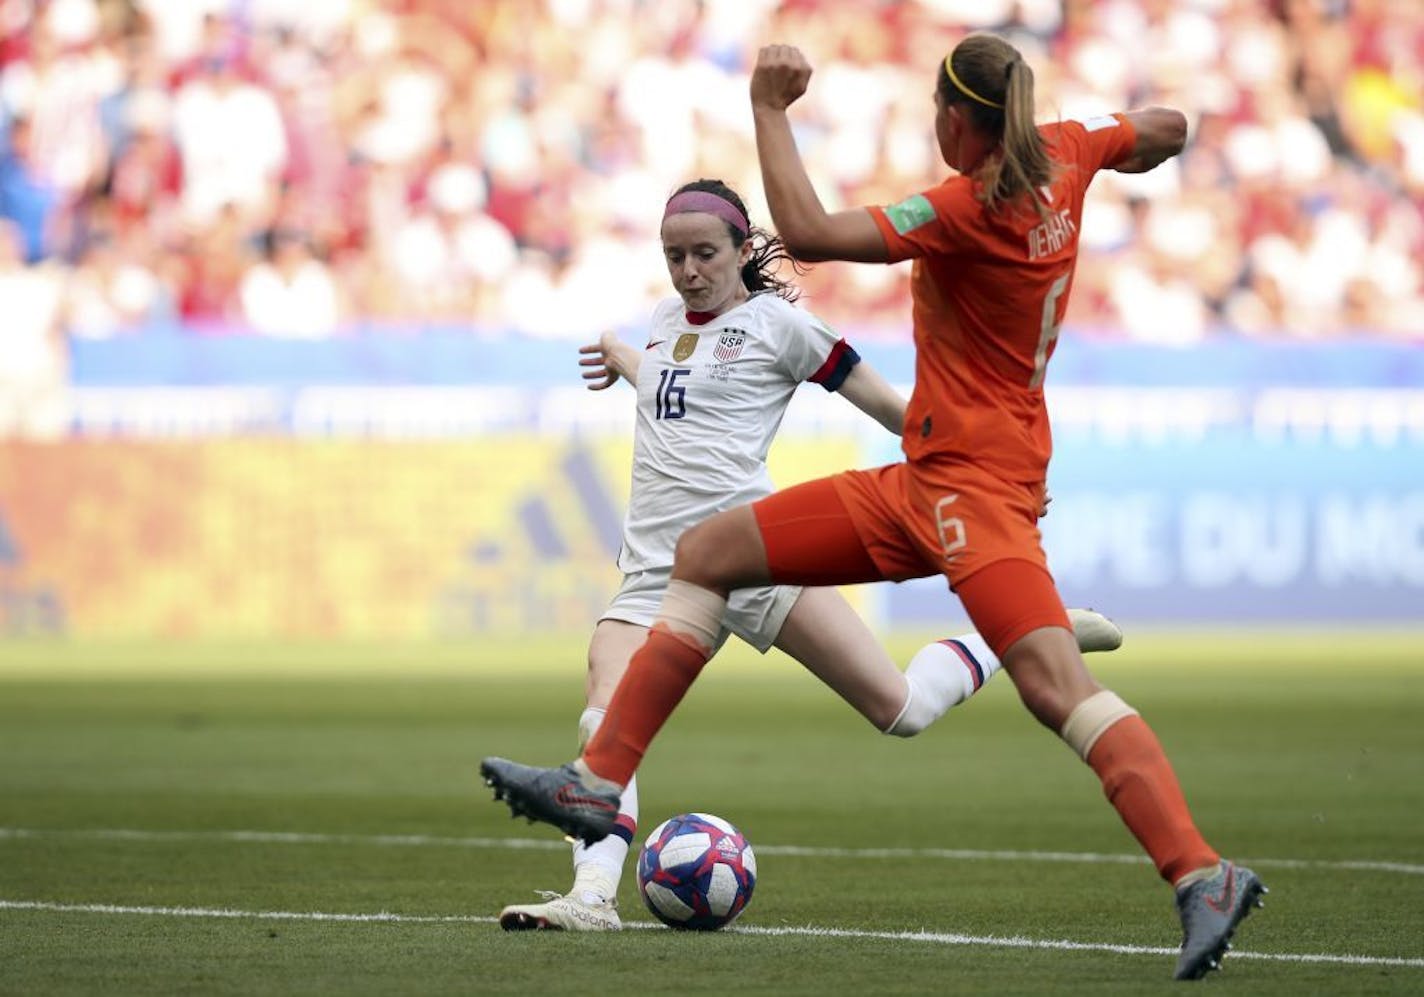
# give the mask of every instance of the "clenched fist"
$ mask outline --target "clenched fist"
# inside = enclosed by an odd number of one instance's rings
[[[753,107],[783,110],[805,93],[812,71],[811,66],[799,49],[786,45],[769,45],[760,49],[750,83],[750,94]]]

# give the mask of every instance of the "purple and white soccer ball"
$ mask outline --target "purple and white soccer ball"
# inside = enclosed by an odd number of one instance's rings
[[[687,813],[667,819],[649,834],[640,853],[637,873],[639,892],[651,913],[672,928],[709,931],[719,929],[735,921],[749,903],[756,883],[756,858],[750,845],[737,828],[720,817],[702,813]]]

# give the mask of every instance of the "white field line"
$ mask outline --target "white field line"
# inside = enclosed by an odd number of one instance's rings
[[[144,906],[0,900],[0,910],[200,918],[357,923],[443,924],[496,924],[495,917],[456,915],[417,915],[386,912],[362,913],[271,911],[247,911],[223,908]],[[813,927],[765,927],[745,926],[726,929],[731,933],[750,936],[779,937],[785,936],[929,943],[943,945],[1019,949],[1095,952],[1128,955],[1176,956],[1176,948],[1005,936],[920,931],[914,932],[877,931]],[[1378,967],[1424,968],[1424,958],[1382,957],[1319,953],[1267,953],[1233,949],[1230,959]],[[625,922],[625,927],[635,929],[659,929],[663,926],[650,922]]]
[[[383,847],[447,847],[498,850],[566,850],[569,844],[554,838],[445,837],[422,835],[367,835],[237,830],[183,831],[120,829],[41,829],[0,827],[0,839],[76,838],[149,842],[210,840],[241,843],[379,846]],[[756,844],[756,854],[820,858],[881,859],[926,859],[1094,864],[1146,864],[1149,860],[1143,855],[1076,852],[915,848],[846,848]],[[1326,869],[1424,875],[1424,864],[1368,860],[1321,860],[1281,858],[1241,857],[1237,860],[1254,868]]]

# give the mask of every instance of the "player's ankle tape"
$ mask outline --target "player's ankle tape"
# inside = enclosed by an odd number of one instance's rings
[[[1060,736],[1086,761],[1095,743],[1110,726],[1127,717],[1137,715],[1137,711],[1128,705],[1114,693],[1108,690],[1102,690],[1079,703],[1071,712],[1060,731]]]

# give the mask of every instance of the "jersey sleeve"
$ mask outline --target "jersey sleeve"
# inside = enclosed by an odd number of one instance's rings
[[[1119,113],[1089,118],[1082,121],[1066,120],[1057,126],[1059,141],[1070,159],[1091,172],[1115,166],[1130,157],[1136,145],[1137,137],[1135,128],[1125,115]]]
[[[785,335],[781,359],[784,371],[797,382],[808,381],[819,384],[828,391],[837,391],[851,370],[860,360],[858,353],[842,338],[819,318],[800,309],[788,305],[785,309]]]
[[[956,205],[959,198],[966,195],[968,188],[965,178],[954,178],[936,187],[910,196],[894,204],[867,208],[885,240],[890,263],[931,255],[951,253],[963,247],[964,241]]]

